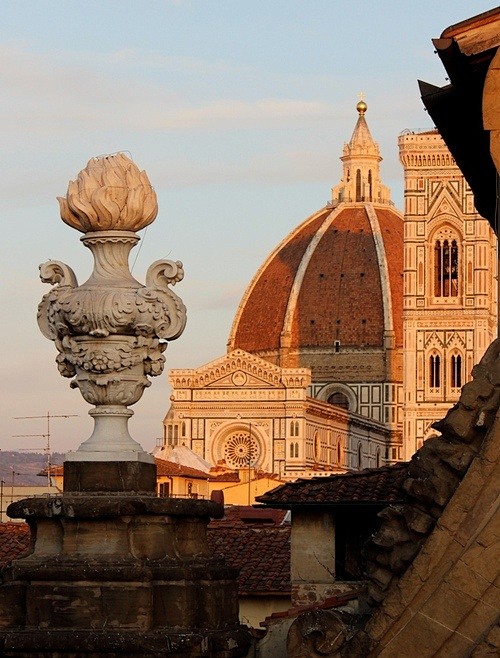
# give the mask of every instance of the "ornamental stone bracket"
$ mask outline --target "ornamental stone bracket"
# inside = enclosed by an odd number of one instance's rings
[[[150,384],[149,377],[160,375],[164,369],[166,343],[181,336],[186,322],[186,310],[182,301],[170,288],[184,277],[182,263],[159,259],[148,268],[145,285],[140,284],[130,273],[128,262],[130,251],[141,239],[134,233],[154,221],[158,210],[156,196],[145,172],[141,172],[129,157],[119,154],[91,159],[76,181],[70,181],[66,198],[59,198],[62,220],[84,234],[80,241],[93,253],[94,267],[90,278],[80,286],[72,269],[60,261],[48,261],[40,266],[41,280],[54,286],[43,298],[38,309],[38,324],[43,335],[54,342],[58,353],[56,360],[60,374],[71,379],[70,387],[79,389],[86,402],[96,406],[89,413],[94,419],[94,434],[75,451],[66,456],[67,461],[154,461],[128,433],[128,418],[134,414],[128,407],[137,402]]]

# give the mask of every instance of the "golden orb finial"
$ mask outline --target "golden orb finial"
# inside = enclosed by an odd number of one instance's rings
[[[367,109],[367,105],[364,100],[364,95],[362,91],[359,95],[359,101],[357,104],[356,108],[358,112],[361,116],[364,115]]]

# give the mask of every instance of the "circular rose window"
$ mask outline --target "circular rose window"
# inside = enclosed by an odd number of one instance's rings
[[[254,466],[256,461],[260,455],[259,447],[255,439],[244,432],[237,432],[230,436],[225,442],[223,448],[224,458],[227,464],[232,467],[239,468]]]

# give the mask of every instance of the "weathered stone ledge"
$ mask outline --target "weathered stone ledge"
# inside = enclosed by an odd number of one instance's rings
[[[11,518],[40,519],[58,517],[70,519],[86,519],[143,515],[157,515],[177,517],[206,518],[222,518],[224,514],[223,505],[209,500],[163,498],[146,495],[112,494],[76,494],[72,492],[53,497],[38,497],[28,498],[9,504],[7,512]]]
[[[182,657],[197,658],[215,657],[226,658],[236,658],[247,654],[251,638],[246,627],[219,629],[215,632],[208,630],[195,633],[190,630],[179,629],[177,633],[167,632],[163,630],[142,632],[137,630],[111,629],[97,631],[89,630],[53,630],[49,632],[33,629],[15,633],[0,631],[0,643],[1,655],[5,658],[18,657],[29,658],[111,658],[129,656],[136,658],[161,658],[165,656],[172,658]]]

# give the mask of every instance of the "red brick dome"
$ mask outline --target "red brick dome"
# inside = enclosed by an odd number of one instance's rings
[[[402,347],[403,220],[394,207],[363,203],[341,203],[336,208],[326,207],[313,215],[291,233],[267,259],[257,273],[242,300],[234,322],[230,340],[230,349],[240,348],[285,365],[279,355],[302,353],[294,365],[308,365],[307,353],[321,351],[333,352],[346,349],[384,348],[387,334],[393,333],[395,347]]]

